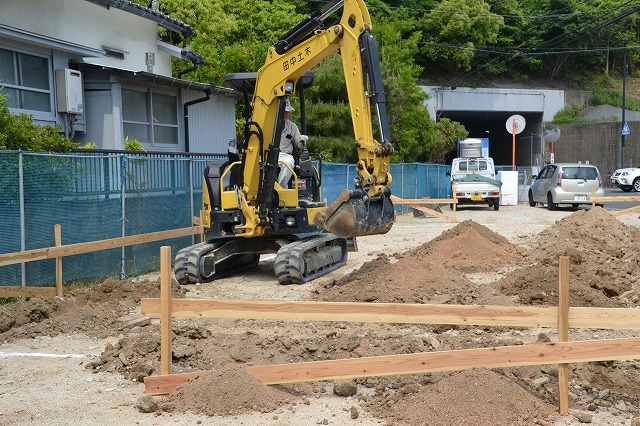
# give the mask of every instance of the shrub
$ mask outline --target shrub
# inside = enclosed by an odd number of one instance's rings
[[[0,150],[19,150],[43,152],[50,151],[69,151],[74,147],[74,143],[60,133],[60,128],[49,125],[40,126],[34,123],[32,116],[25,114],[12,114],[5,104],[7,96],[2,94],[0,89]]]

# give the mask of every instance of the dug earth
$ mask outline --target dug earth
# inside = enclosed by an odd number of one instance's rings
[[[158,273],[118,280],[110,279],[95,285],[70,291],[62,298],[33,298],[0,305],[0,424],[5,425],[439,425],[640,425],[640,362],[632,360],[570,364],[569,369],[569,416],[558,415],[558,368],[553,365],[470,370],[264,386],[246,370],[248,366],[554,342],[558,341],[557,329],[435,325],[175,318],[172,323],[172,372],[209,371],[165,396],[145,396],[143,378],[160,373],[160,329],[158,321],[140,316],[140,298],[160,297],[160,282]],[[210,283],[181,287],[174,281],[171,294],[176,298],[440,304],[558,306],[558,257],[569,256],[570,306],[632,308],[640,306],[639,283],[640,220],[636,214],[615,217],[601,207],[556,211],[519,205],[501,207],[498,212],[481,205],[459,209],[455,223],[410,212],[398,214],[392,230],[386,235],[358,238],[359,252],[351,253],[346,266],[320,279],[302,285],[280,286],[272,272],[273,258],[264,256],[256,270]],[[571,329],[570,340],[638,337],[638,331]]]

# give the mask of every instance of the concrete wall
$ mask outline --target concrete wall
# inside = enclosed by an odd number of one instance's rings
[[[608,186],[609,177],[617,168],[621,168],[620,164],[621,158],[621,136],[622,126],[620,122],[610,122],[608,123],[557,125],[561,133],[560,140],[554,144],[555,162],[588,162],[596,165],[601,173],[605,186]],[[624,153],[625,161],[624,168],[640,164],[640,122],[636,121],[629,121],[630,135],[625,136],[625,148]],[[546,144],[545,150],[547,159],[550,145]]]
[[[565,107],[565,92],[561,90],[552,90],[481,88],[458,87],[454,88],[430,86],[419,86],[422,90],[431,97],[424,104],[434,120],[440,110],[449,111],[468,111],[472,112],[499,111],[507,111],[520,114],[528,112],[534,112],[541,113],[543,121],[550,121],[556,113]]]

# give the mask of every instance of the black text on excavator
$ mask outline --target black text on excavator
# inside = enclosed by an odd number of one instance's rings
[[[181,284],[205,282],[233,274],[257,266],[261,254],[276,253],[274,271],[280,284],[303,283],[333,271],[346,263],[349,241],[358,236],[384,234],[391,229],[395,217],[389,187],[391,183],[389,165],[392,149],[376,39],[371,33],[371,21],[363,0],[334,0],[308,16],[269,49],[265,63],[257,73],[230,74],[226,81],[244,94],[246,115],[245,138],[238,151],[230,151],[228,160],[210,163],[204,174],[202,219],[205,230],[205,242],[180,250],[175,259],[175,276]],[[304,89],[313,83],[314,77],[310,70],[327,56],[339,50],[342,60],[358,156],[357,173],[354,190],[346,190],[328,207],[321,201],[319,173],[304,150],[293,173],[291,188],[280,186],[276,181],[279,167],[289,167],[278,160],[280,136],[283,130],[285,105],[290,96],[299,95],[304,110]],[[377,112],[380,142],[374,139],[372,125],[372,108]],[[325,20],[341,9],[343,13],[338,23],[325,28]]]

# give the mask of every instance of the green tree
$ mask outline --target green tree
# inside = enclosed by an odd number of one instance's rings
[[[456,150],[458,140],[468,138],[468,132],[463,125],[447,118],[443,118],[434,124],[434,132],[433,145],[429,147],[429,157],[423,161],[427,162],[444,164],[451,152]]]
[[[196,52],[202,55],[207,63],[194,72],[187,75],[189,79],[207,83],[222,85],[224,75],[229,73],[257,71],[265,60],[268,47],[273,44],[289,29],[305,17],[297,12],[295,4],[282,0],[265,1],[259,0],[233,1],[229,0],[161,0],[160,7],[162,11],[193,26],[197,35],[188,41],[188,45]],[[188,69],[192,65],[182,60],[175,60],[174,73]],[[173,39],[171,34],[165,34],[165,38],[175,43],[181,41]]]
[[[422,52],[429,61],[430,66],[437,64],[442,69],[447,67],[451,70],[457,68],[469,71],[475,53],[474,47],[487,45],[496,42],[500,29],[504,22],[503,18],[491,12],[489,4],[482,0],[443,0],[419,22],[424,33],[424,41],[430,44],[423,48]],[[452,48],[448,46],[456,46],[458,48]],[[437,46],[442,44],[447,46]]]

